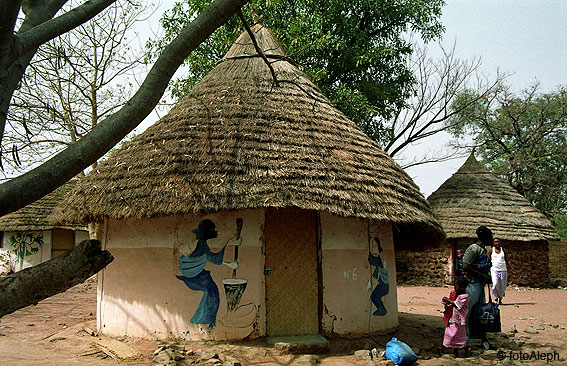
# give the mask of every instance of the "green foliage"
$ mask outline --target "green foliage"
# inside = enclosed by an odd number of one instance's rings
[[[450,122],[454,124],[449,130],[456,136],[461,137],[471,134],[475,136],[474,143],[490,170],[503,177],[517,190],[552,220],[558,229],[563,228],[564,236],[567,211],[567,89],[560,88],[550,94],[539,93],[537,84],[516,97],[508,88],[502,88],[482,98],[464,109]],[[459,95],[452,107],[456,109],[468,103],[475,97],[475,93],[468,91]]]
[[[262,16],[262,23],[273,31],[286,52],[325,94],[337,103],[338,108],[358,124],[374,139],[380,140],[382,131],[376,117],[388,118],[406,99],[412,92],[414,80],[405,60],[412,51],[411,43],[402,37],[409,32],[419,33],[425,42],[439,36],[444,31],[439,19],[444,0],[326,0],[253,0],[244,10],[246,19],[252,19],[254,15]],[[237,17],[233,17],[194,51],[186,61],[189,71],[185,78],[172,83],[171,92],[174,97],[178,98],[188,93],[195,84],[215,66],[244,28]],[[152,44],[154,56],[189,22],[208,5],[209,1],[195,0],[184,0],[165,13],[161,20],[165,33],[164,38]]]
[[[557,214],[552,217],[552,221],[556,230],[560,236],[562,241],[567,241],[567,214],[563,213],[565,214]]]

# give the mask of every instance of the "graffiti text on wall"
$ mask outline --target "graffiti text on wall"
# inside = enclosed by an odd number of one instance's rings
[[[24,269],[23,268],[24,258],[38,252],[43,243],[43,237],[42,233],[19,232],[9,238],[10,244],[14,249],[12,250],[15,254],[19,263],[20,270]]]
[[[350,270],[345,270],[344,273],[344,278],[347,279],[357,280],[358,279],[357,268],[355,267],[352,271]]]

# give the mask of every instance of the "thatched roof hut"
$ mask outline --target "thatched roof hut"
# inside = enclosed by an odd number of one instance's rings
[[[50,215],[58,204],[62,201],[66,194],[71,190],[74,185],[74,181],[66,184],[40,199],[12,213],[0,217],[0,231],[6,232],[11,231],[38,231],[55,229],[86,230],[86,226],[81,224],[77,224],[70,221],[65,224],[58,225],[54,225],[49,218]]]
[[[400,240],[412,238],[412,233],[419,233],[416,240],[430,241],[442,237],[442,230],[434,218],[426,201],[410,177],[351,121],[346,118],[284,54],[271,32],[257,24],[254,29],[258,43],[265,51],[279,79],[280,87],[275,86],[267,66],[258,55],[247,34],[243,33],[219,64],[184,98],[163,118],[111,156],[107,161],[90,173],[66,198],[53,218],[58,221],[102,222],[104,218],[155,217],[188,213],[203,213],[265,207],[279,208],[288,207],[325,211],[341,216],[378,219],[393,222],[400,233]]]
[[[288,59],[269,30],[258,25],[253,28],[259,45],[270,61],[279,82],[276,86],[266,63],[259,56],[247,32],[243,33],[216,67],[162,119],[119,150],[78,184],[59,208],[55,219],[103,222],[102,245],[113,253],[116,260],[105,269],[99,283],[98,329],[109,334],[167,338],[174,336],[195,339],[238,339],[268,335],[343,334],[393,330],[398,324],[394,258],[395,245],[436,241],[444,235],[423,196],[407,174],[316,88],[309,78]],[[243,242],[234,248],[225,245],[236,237]],[[238,264],[238,276],[227,268]],[[375,287],[370,295],[368,285]]]
[[[451,283],[455,275],[457,250],[464,250],[477,239],[475,230],[483,224],[491,229],[495,238],[500,239],[506,255],[506,260],[512,270],[508,270],[508,281],[515,284],[538,287],[547,286],[549,282],[549,272],[548,241],[560,240],[550,221],[507,183],[489,171],[477,161],[473,152],[460,169],[428,197],[428,201],[446,233],[446,241],[437,249],[423,253],[407,253],[407,261],[412,266],[401,276],[404,282],[410,284],[436,284]],[[440,262],[445,263],[442,271],[435,267]]]
[[[9,256],[4,255],[0,263],[0,270],[7,271],[15,271],[42,263],[73,248],[75,244],[88,237],[87,229],[85,225],[69,222],[65,224],[53,224],[49,217],[55,208],[75,184],[74,179],[44,197],[14,212],[0,218],[0,253],[9,254]],[[18,266],[11,262],[8,258],[13,256],[17,258]]]
[[[495,238],[511,241],[523,241],[556,240],[560,239],[551,222],[508,184],[490,172],[477,161],[473,152],[460,169],[427,198],[436,216],[441,223],[446,233],[448,239],[469,238],[476,238],[475,231],[478,226],[484,225],[492,229]]]

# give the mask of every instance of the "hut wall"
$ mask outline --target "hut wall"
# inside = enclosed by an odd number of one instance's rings
[[[405,285],[436,286],[449,285],[452,281],[453,241],[446,241],[438,248],[421,252],[401,252],[396,254],[396,261],[400,269],[398,273],[399,283]],[[550,280],[550,263],[548,243],[544,241],[521,242],[515,241],[502,241],[507,260],[511,265],[512,270],[508,269],[508,283],[513,285],[533,287],[548,287]],[[471,239],[460,239],[456,241],[455,250],[459,248],[465,249],[475,240]]]
[[[567,241],[552,241],[548,243],[549,249],[549,261],[550,277],[554,279],[567,279]]]
[[[205,339],[239,339],[266,335],[265,251],[264,210],[258,209],[207,215],[216,225],[219,237],[208,241],[210,249],[216,253],[236,231],[236,217],[243,218],[242,243],[239,249],[239,266],[236,277],[247,280],[247,286],[237,307],[232,311],[228,311],[227,296],[221,280],[232,277],[232,270],[226,266],[207,263],[206,267],[218,287],[220,298],[216,327],[210,328],[205,324],[192,324],[192,320],[204,292],[189,289],[179,278],[178,257],[174,249],[184,243],[194,246],[196,241],[192,231],[204,217],[190,215],[145,219],[107,220],[104,225],[103,245],[116,258],[98,277],[97,325],[100,332],[117,336],[123,335],[159,338],[181,337],[194,340]],[[391,225],[367,220],[337,217],[321,212],[320,219],[322,316],[321,325],[323,334],[357,334],[392,330],[398,326],[397,301],[393,239]],[[383,249],[379,257],[388,272],[387,294],[377,297],[384,302],[384,314],[376,315],[377,306],[370,299],[376,290],[378,281],[372,275],[378,265],[369,263],[369,244],[375,236],[379,238]],[[233,246],[225,251],[224,261],[232,261],[234,254]],[[377,247],[372,250],[377,257]]]
[[[508,262],[513,270],[508,269],[508,283],[520,286],[537,287],[548,287],[550,278],[549,265],[549,250],[547,241],[537,241],[525,242],[511,241],[513,242],[503,241],[502,245]]]
[[[417,286],[442,286],[448,284],[452,281],[452,267],[453,246],[452,242],[447,241],[443,241],[438,248],[425,251],[404,251],[396,252],[396,262],[398,269],[398,279],[400,284]]]
[[[370,221],[362,219],[344,218],[321,213],[321,221],[323,296],[323,306],[322,327],[324,334],[350,334],[374,332],[386,332],[392,330],[398,326],[395,258],[394,254],[393,239],[391,224]],[[370,245],[374,244],[373,237],[379,237],[383,251],[380,255],[382,262],[389,273],[388,280],[388,293],[382,298],[387,312],[383,315],[373,315],[377,308],[370,299],[373,292],[377,285],[377,280],[371,277],[376,267],[369,264],[369,255]]]
[[[86,230],[78,230],[76,231],[75,232],[75,237],[74,241],[75,245],[76,245],[82,241],[88,239],[89,239],[89,232]]]
[[[249,281],[237,309],[228,311],[222,279],[232,278],[233,271],[226,266],[207,263],[207,268],[220,293],[220,306],[218,310],[216,327],[212,328],[205,324],[192,324],[190,320],[194,315],[203,295],[202,291],[191,290],[183,281],[178,279],[178,253],[173,249],[186,242],[193,248],[196,244],[195,236],[192,232],[203,218],[190,215],[148,219],[106,220],[103,243],[116,259],[102,271],[98,281],[97,324],[99,330],[110,335],[125,335],[156,338],[183,337],[187,339],[237,339],[249,336],[253,337],[265,334],[263,230],[264,210],[248,210],[243,211],[207,215],[216,225],[218,238],[207,241],[211,251],[216,252],[236,233],[236,217],[243,218],[242,243],[239,249],[239,266],[236,276]],[[225,251],[224,260],[230,262],[234,257],[234,246]]]
[[[10,253],[16,248],[10,244],[14,241],[19,245],[26,246],[27,250],[32,254],[25,255],[22,268],[27,268],[51,259],[51,233],[50,229],[45,231],[28,231],[24,232],[16,231],[8,231],[4,232],[2,244],[0,251]],[[20,266],[19,261],[16,265],[15,270],[19,272]],[[33,250],[31,249],[36,247],[37,251]]]

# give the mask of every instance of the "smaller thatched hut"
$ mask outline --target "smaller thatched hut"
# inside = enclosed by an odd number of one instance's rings
[[[453,278],[455,254],[458,249],[466,249],[476,238],[475,229],[484,224],[492,230],[495,238],[501,239],[508,261],[512,264],[513,271],[509,271],[508,278],[510,283],[525,286],[540,287],[547,286],[549,282],[549,270],[548,241],[556,241],[560,239],[550,221],[507,183],[489,171],[476,160],[473,153],[458,171],[429,196],[428,200],[436,216],[447,234],[446,242],[437,249],[419,253],[404,253],[398,256],[398,263],[403,261],[408,270],[401,275],[401,281],[410,284],[438,285],[451,282]]]
[[[88,232],[86,226],[78,224],[53,225],[49,220],[49,215],[75,183],[68,183],[37,201],[15,212],[0,217],[0,270],[6,272],[17,271],[41,263],[59,255],[73,248],[76,243],[88,238]]]

